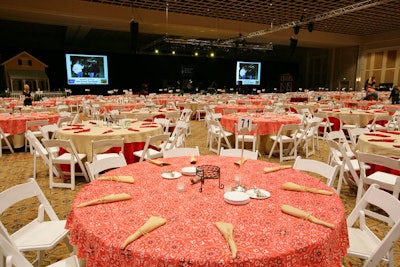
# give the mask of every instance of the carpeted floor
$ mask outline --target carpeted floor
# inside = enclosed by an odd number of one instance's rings
[[[12,154],[4,149],[3,156],[0,160],[0,192],[14,185],[26,182],[28,178],[32,177],[33,171],[33,156],[29,153],[23,152],[19,152]],[[44,165],[43,161],[39,158],[38,162],[37,181],[56,212],[60,219],[66,219],[68,215],[74,197],[86,183],[84,179],[78,178],[76,190],[56,188],[50,189],[48,178],[48,167]],[[8,211],[0,215],[1,220],[9,231],[11,233],[37,216],[36,212],[35,201],[25,201],[13,207]],[[186,146],[190,147],[199,146],[201,155],[215,154],[206,149],[206,129],[203,121],[191,121],[191,126],[192,132],[187,141]],[[64,244],[60,244],[51,251],[46,251],[43,255],[45,266],[67,256],[69,252]],[[340,197],[348,215],[353,208],[355,203],[356,192],[354,188],[344,185]],[[326,162],[328,154],[328,146],[322,141],[320,141],[320,149],[311,158]],[[344,260],[344,266],[362,266],[361,262],[357,259],[347,257]],[[400,266],[400,252],[399,241],[395,245],[395,266]],[[258,159],[272,162],[279,163],[279,159],[275,156],[270,159],[265,155]],[[378,224],[374,226],[377,233],[382,233],[386,227]],[[30,253],[26,256],[31,259],[34,255]],[[293,164],[293,161],[286,161],[285,164]]]

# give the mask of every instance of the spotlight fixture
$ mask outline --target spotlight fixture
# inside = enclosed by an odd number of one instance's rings
[[[298,34],[300,30],[300,26],[298,25],[297,25],[293,27],[294,31],[294,34],[298,35],[296,34]]]
[[[308,25],[308,31],[311,32],[313,31],[314,27],[314,22],[309,22]]]

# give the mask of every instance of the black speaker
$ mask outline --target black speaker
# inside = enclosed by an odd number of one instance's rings
[[[130,23],[130,27],[131,43],[131,49],[135,52],[136,52],[137,48],[139,28],[139,23],[132,20]]]
[[[298,40],[292,37],[290,39],[290,47],[291,49],[295,49],[297,46]]]

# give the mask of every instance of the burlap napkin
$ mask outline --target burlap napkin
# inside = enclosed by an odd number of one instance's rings
[[[281,206],[281,210],[285,213],[296,217],[311,221],[312,222],[321,225],[331,228],[332,228],[336,227],[332,224],[321,220],[311,215],[311,213],[295,208],[289,205],[285,205],[285,204]]]
[[[234,164],[240,166],[244,165],[244,164],[247,160],[247,158],[244,158],[240,160],[235,162]]]
[[[318,194],[329,195],[333,195],[333,192],[327,190],[323,190],[315,188],[303,186],[296,184],[292,182],[287,182],[282,185],[282,189],[294,191],[305,192],[309,192]]]
[[[122,243],[121,249],[123,249],[132,242],[139,238],[143,235],[147,234],[152,231],[161,226],[165,224],[167,220],[164,218],[155,216],[151,216],[146,223],[141,226],[137,231],[126,239],[123,244]]]
[[[129,194],[125,193],[121,193],[119,194],[112,194],[104,197],[79,204],[77,207],[83,207],[93,205],[108,203],[114,202],[131,199],[131,197]]]
[[[231,223],[221,222],[215,222],[215,224],[218,229],[223,235],[229,246],[231,251],[232,257],[234,260],[237,256],[237,247],[234,240],[233,235],[233,226]]]
[[[283,169],[292,168],[292,166],[288,165],[280,165],[282,166],[269,167],[265,167],[264,169],[264,173],[267,173],[281,170]]]
[[[171,164],[167,162],[163,162],[158,160],[148,159],[146,159],[147,162],[160,166],[164,166],[171,165]]]
[[[100,176],[102,177],[98,177],[97,180],[106,181],[114,181],[119,182],[132,183],[134,182],[134,178],[131,176]]]

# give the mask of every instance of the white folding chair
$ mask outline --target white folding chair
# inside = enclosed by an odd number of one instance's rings
[[[375,116],[371,123],[367,124],[366,127],[372,131],[387,130],[389,130],[389,125],[392,120],[392,115],[375,115]],[[391,129],[395,128],[394,124],[391,128]]]
[[[233,136],[233,133],[224,130],[222,126],[218,120],[214,120],[212,119],[208,121],[208,136],[209,136],[208,140],[208,144],[209,150],[219,155],[222,144],[222,139],[223,139],[228,147],[228,148],[232,148],[232,147],[228,139],[229,136]],[[215,149],[214,145],[214,142],[216,142],[217,146]]]
[[[365,128],[355,127],[357,128],[350,129],[348,130],[348,134],[351,142],[351,146],[353,150],[354,151],[356,147],[358,141],[358,137],[363,134],[366,133],[370,132],[370,130],[369,128]]]
[[[57,126],[60,128],[67,125],[69,123],[71,123],[71,118],[69,117],[60,117],[57,122]]]
[[[198,146],[194,147],[180,147],[167,150],[163,151],[163,158],[179,157],[184,156],[200,156],[200,154]]]
[[[24,130],[31,130],[33,134],[37,137],[42,137],[42,134],[40,130],[40,127],[49,124],[49,120],[34,120],[30,121],[27,121],[26,124],[26,129]],[[25,151],[26,153],[29,146],[28,140],[25,139]]]
[[[155,117],[153,120],[153,122],[155,122],[159,124],[163,127],[164,131],[165,134],[169,134],[170,120],[166,118],[159,118]]]
[[[360,120],[360,116],[357,114],[339,114],[340,128],[340,130],[347,131],[354,128],[359,127]]]
[[[339,143],[343,145],[344,146],[344,150],[348,158],[353,159],[355,156],[355,154],[350,146],[345,134],[344,134],[343,130],[340,130],[336,131],[332,131],[328,133],[327,132],[326,140],[331,140]],[[331,164],[332,157],[331,152],[328,156],[328,164]],[[340,154],[337,155],[341,158],[343,156]],[[338,152],[339,154],[339,150],[334,152]]]
[[[226,149],[223,147],[222,147],[219,155],[222,156],[239,157],[239,159],[242,155],[242,149],[233,149],[235,148],[230,149]],[[256,160],[258,159],[258,150],[254,151],[243,149],[243,158],[251,159]]]
[[[115,138],[111,139],[91,140],[92,154],[92,161],[95,161],[106,158],[119,157],[121,153],[123,156],[124,154],[124,139],[122,138]],[[111,152],[106,152],[110,149],[115,149],[115,151]]]
[[[46,139],[53,139],[56,132],[59,128],[57,124],[47,124],[49,125],[45,125],[41,126],[40,130],[43,138]]]
[[[303,150],[305,150],[305,154],[307,158],[312,155],[315,154],[315,149],[316,145],[319,149],[317,135],[319,126],[322,120],[321,118],[313,118],[308,121],[306,121],[306,124],[304,128],[299,130],[296,134],[292,134],[296,141],[299,147],[302,143],[302,146]],[[310,145],[311,146],[311,150],[309,150]]]
[[[89,177],[91,181],[95,180],[101,172],[108,170],[117,168],[122,167],[127,165],[127,163],[123,154],[120,154],[116,157],[112,157],[99,159],[90,163],[89,162],[85,162],[86,169]]]
[[[6,237],[20,252],[33,251],[37,251],[37,258],[38,266],[41,266],[41,255],[40,251],[53,249],[60,241],[64,240],[71,252],[72,248],[68,242],[69,236],[68,237],[69,230],[65,229],[66,220],[59,220],[59,219],[46,197],[39,186],[34,179],[30,178],[26,183],[14,186],[5,190],[0,193],[0,214],[12,210],[12,206],[24,200],[31,200],[34,198],[39,201],[38,210],[38,217],[26,224],[10,235],[4,225],[0,221],[0,234]]]
[[[272,146],[268,157],[271,158],[273,153],[279,153],[280,162],[287,160],[291,160],[297,158],[297,148],[298,142],[296,136],[302,127],[302,125],[298,124],[282,124],[277,134],[275,135],[271,135],[270,137],[274,142]],[[276,146],[280,146],[277,148],[276,150]]]
[[[29,130],[25,132],[25,138],[27,138],[31,145],[30,146],[30,151],[33,156],[33,178],[36,179],[37,167],[37,158],[42,158],[45,164],[45,165],[49,165],[49,154],[45,147],[43,145],[37,138],[30,130]],[[59,149],[57,148],[52,148],[52,153],[57,155],[59,153]],[[59,174],[57,169],[53,167],[53,172],[58,176]]]
[[[0,233],[0,251],[5,259],[5,267],[9,267],[13,266],[20,267],[33,267],[34,265],[29,262],[13,243]],[[47,266],[48,267],[79,267],[79,261],[75,254],[69,257]]]
[[[293,169],[310,172],[317,174],[324,177],[326,180],[326,184],[330,187],[334,189],[336,191],[334,187],[335,180],[339,171],[339,166],[332,166],[324,162],[319,161],[310,159],[304,159],[299,156],[298,156],[295,161],[294,166],[293,164]]]
[[[49,170],[50,188],[56,187],[75,189],[75,176],[78,175],[83,176],[88,183],[89,179],[84,166],[83,161],[86,157],[86,154],[82,153],[78,153],[74,145],[71,140],[48,139],[50,140],[43,140],[43,143],[47,150],[49,154]],[[70,183],[62,183],[54,181],[54,175],[53,168],[56,168],[58,173],[64,181],[67,179],[66,175],[69,175]],[[65,150],[66,152],[62,154],[55,154],[51,152],[56,148]],[[69,170],[63,171],[60,167],[61,164],[69,165]],[[81,172],[76,172],[76,163],[79,167]]]
[[[8,137],[11,135],[8,133],[4,133],[4,132],[1,127],[0,130],[0,157],[2,156],[2,152],[3,148],[2,144],[3,140],[11,152],[12,153],[14,153],[13,147],[11,145],[8,139]]]
[[[149,136],[147,139],[144,147],[143,150],[140,150],[133,152],[133,155],[140,158],[139,162],[141,162],[146,159],[150,159],[159,158],[163,157],[163,153],[166,148],[169,138],[169,134],[159,134],[161,135]],[[158,147],[160,149],[155,149]]]
[[[235,148],[240,148],[239,145],[239,143],[244,143],[243,145],[247,143],[251,143],[252,147],[252,151],[256,151],[257,149],[258,128],[258,125],[256,124],[251,124],[250,130],[248,134],[242,134],[238,131],[238,127],[236,122],[235,125]]]
[[[398,199],[400,195],[400,178],[398,175],[390,173],[391,170],[400,171],[400,160],[376,154],[366,153],[361,152],[357,151],[357,158],[359,162],[360,168],[360,179],[358,185],[357,195],[356,199],[356,203],[361,199],[367,187],[372,184],[378,184],[381,189],[386,190],[392,192],[393,196]],[[386,168],[387,172],[380,170],[374,172],[367,175],[367,171],[372,164]],[[381,217],[381,215],[375,214],[380,220],[384,220],[385,216]]]
[[[323,131],[322,138],[324,141],[326,138],[326,136],[328,132],[332,132],[332,128],[334,125],[334,124],[332,121],[331,123],[328,116],[326,113],[318,112],[316,113],[314,113],[313,116],[316,117],[321,118],[322,120],[320,124],[320,128],[323,127]]]
[[[347,256],[360,258],[363,262],[363,267],[378,267],[381,261],[385,261],[389,267],[394,267],[394,263],[393,246],[400,236],[400,201],[392,195],[380,189],[378,185],[372,184],[357,204],[350,214],[347,219],[349,242],[349,247],[347,250]],[[371,224],[366,223],[369,219],[367,215],[370,209],[379,209],[385,212],[393,222],[393,226],[387,231],[383,238],[376,235],[375,223]],[[356,227],[357,223],[360,226]]]
[[[361,171],[360,170],[360,166],[358,160],[354,158],[350,159],[347,155],[343,144],[327,139],[326,141],[329,147],[332,158],[330,165],[334,166],[338,165],[340,167],[339,176],[337,187],[336,186],[338,195],[340,194],[342,183],[344,180],[346,183],[353,184],[356,188],[359,183],[359,176],[357,172]],[[367,169],[370,166],[366,166]]]

